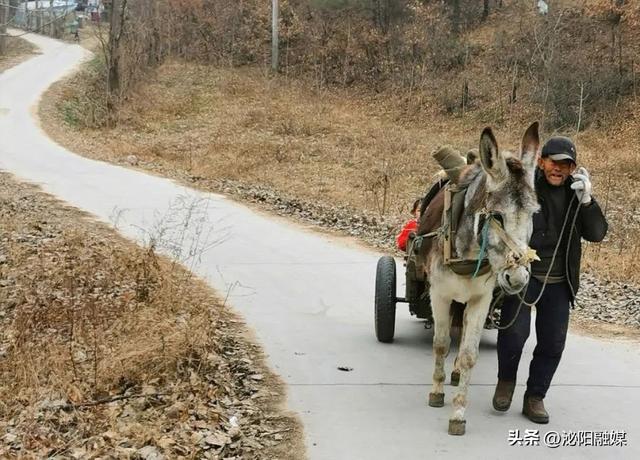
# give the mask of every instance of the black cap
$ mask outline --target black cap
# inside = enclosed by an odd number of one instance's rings
[[[561,136],[557,136],[549,139],[543,146],[541,154],[542,157],[548,157],[555,161],[570,160],[574,163],[576,163],[577,154],[575,145],[569,138]]]

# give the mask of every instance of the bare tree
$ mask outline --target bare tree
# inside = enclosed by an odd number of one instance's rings
[[[456,35],[460,32],[461,20],[461,9],[460,0],[451,0],[452,4],[452,15],[453,31]]]
[[[111,4],[110,21],[110,31],[106,57],[108,77],[107,78],[107,90],[110,98],[119,92],[121,84],[120,62],[121,56],[121,49],[122,39],[126,24],[126,20],[127,0],[113,0]]]
[[[579,104],[578,117],[576,129],[576,137],[579,135],[581,127],[583,108],[584,102],[586,98],[585,99],[584,89],[585,83],[581,81],[580,86],[580,95]]]

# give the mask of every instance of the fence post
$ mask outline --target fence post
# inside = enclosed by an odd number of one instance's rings
[[[8,0],[0,0],[0,55],[3,55],[5,52],[7,47],[6,42],[7,29],[6,25],[9,19],[8,8]]]

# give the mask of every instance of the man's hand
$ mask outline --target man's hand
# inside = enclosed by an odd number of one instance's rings
[[[592,199],[591,195],[592,191],[592,185],[590,180],[588,171],[584,167],[580,167],[573,175],[574,182],[571,184],[571,188],[575,191],[576,195],[579,200],[581,204],[586,205],[591,203]]]

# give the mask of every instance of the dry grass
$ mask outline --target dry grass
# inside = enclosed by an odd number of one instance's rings
[[[45,388],[50,381],[66,393],[71,392],[73,402],[98,398],[118,386],[118,381],[142,382],[154,375],[158,376],[175,371],[179,361],[192,354],[201,356],[206,346],[209,326],[214,320],[215,299],[204,299],[188,293],[189,274],[159,259],[152,248],[141,250],[107,235],[105,229],[96,237],[89,237],[85,228],[40,219],[19,206],[15,208],[9,200],[3,203],[2,219],[3,233],[9,236],[6,249],[9,262],[8,276],[16,286],[11,295],[15,311],[15,339],[9,359],[3,362],[4,370],[14,372],[14,379],[2,379],[11,384],[3,390],[31,403],[43,397],[36,389]],[[21,198],[26,201],[32,198],[26,192]],[[74,381],[73,392],[67,385]],[[180,315],[184,316],[183,322],[175,319]]]
[[[422,194],[437,169],[429,154],[438,145],[449,143],[464,149],[474,147],[487,118],[479,111],[451,118],[435,110],[429,111],[428,101],[419,112],[407,101],[388,93],[374,95],[343,90],[316,91],[303,82],[265,76],[257,69],[224,69],[172,62],[162,67],[153,81],[143,87],[120,112],[120,125],[114,129],[73,131],[46,123],[53,136],[72,149],[92,157],[120,162],[134,154],[141,166],[166,174],[181,171],[191,176],[209,178],[229,178],[272,186],[286,195],[316,202],[345,206],[357,213],[365,211],[375,212],[394,222],[401,222],[412,199]],[[633,185],[640,170],[640,155],[636,147],[638,122],[635,116],[637,104],[633,99],[577,138],[581,162],[592,172],[596,195],[606,210],[611,227],[607,242],[587,247],[586,266],[602,276],[640,283],[640,269],[638,236],[640,191]],[[519,138],[530,120],[535,119],[536,109],[530,106],[506,114],[497,130],[498,140],[502,148],[517,149]],[[53,118],[67,88],[77,88],[77,81],[71,80],[56,87],[43,111],[45,120]]]
[[[206,286],[177,264],[156,255],[153,244],[143,250],[122,239],[104,225],[89,221],[81,212],[66,207],[32,187],[18,184],[2,173],[0,180],[0,376],[0,431],[12,434],[0,441],[0,454],[34,458],[83,449],[87,456],[108,453],[129,454],[146,445],[155,446],[173,458],[204,453],[199,428],[225,433],[229,430],[228,414],[237,413],[244,434],[222,449],[227,454],[300,458],[301,440],[297,424],[281,412],[282,385],[264,366],[260,349],[247,341],[241,323],[228,312]],[[243,442],[272,430],[290,432],[286,442],[264,443],[265,453],[259,455]],[[246,374],[264,373],[265,383],[247,381]],[[167,444],[156,443],[162,438],[171,440]]]
[[[168,270],[150,249],[143,253],[125,245],[114,246],[107,240],[87,240],[85,232],[70,229],[37,247],[20,244],[11,244],[7,255],[11,261],[18,261],[30,270],[18,272],[14,297],[19,305],[14,322],[16,336],[9,359],[4,362],[14,373],[14,378],[4,380],[12,383],[4,389],[30,403],[43,399],[44,395],[34,389],[48,389],[51,384],[70,396],[73,403],[101,398],[119,388],[123,380],[138,385],[154,377],[166,377],[168,373],[175,373],[183,361],[206,354],[210,326],[215,323],[215,301],[188,294],[188,280],[183,273]],[[11,235],[23,235],[24,229],[7,228]]]
[[[24,61],[37,52],[37,48],[33,45],[24,39],[19,37],[13,37],[9,36],[7,39],[7,51],[4,55],[0,55],[0,73]]]

